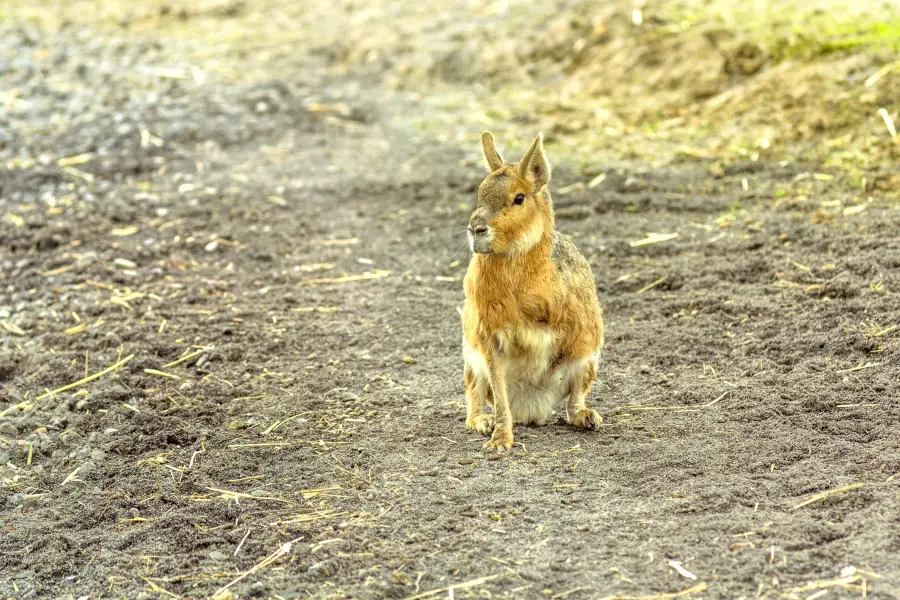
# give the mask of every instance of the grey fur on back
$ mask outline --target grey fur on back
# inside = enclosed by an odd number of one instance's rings
[[[561,233],[557,231],[555,237],[551,258],[560,273],[568,275],[577,275],[589,277],[593,280],[593,275],[587,260],[578,249],[570,236]]]

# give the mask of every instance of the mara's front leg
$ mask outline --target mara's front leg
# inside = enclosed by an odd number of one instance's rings
[[[493,427],[493,417],[485,411],[490,391],[490,383],[485,376],[476,374],[467,360],[464,369],[465,392],[467,403],[467,415],[466,424],[467,428],[485,435],[490,434]]]
[[[585,406],[585,400],[597,375],[597,362],[593,357],[585,360],[582,367],[574,369],[571,376],[570,393],[566,411],[567,421],[572,425],[579,428],[591,430],[598,430],[603,420],[596,410]]]
[[[500,451],[510,449],[513,444],[513,422],[509,404],[506,385],[496,352],[494,350],[488,358],[488,368],[491,392],[493,397],[494,421],[494,429],[490,440],[484,444],[484,449],[492,449]]]

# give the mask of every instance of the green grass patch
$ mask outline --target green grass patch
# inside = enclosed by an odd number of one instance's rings
[[[885,21],[862,21],[850,23],[831,22],[827,20],[816,21],[802,28],[796,28],[790,35],[778,37],[772,44],[771,53],[776,60],[795,58],[809,59],[836,53],[862,52],[872,50],[885,50],[900,51],[900,17]]]

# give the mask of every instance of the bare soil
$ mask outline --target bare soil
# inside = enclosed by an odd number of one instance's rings
[[[605,418],[600,433],[579,432],[561,424],[515,430],[520,445],[506,455],[487,455],[465,426],[458,313],[468,253],[462,233],[483,174],[476,139],[482,125],[461,109],[440,108],[444,97],[388,88],[367,72],[330,70],[328,56],[295,56],[290,70],[254,61],[253,77],[235,79],[220,63],[188,61],[204,43],[142,35],[119,36],[76,25],[52,31],[33,24],[0,23],[0,514],[0,596],[15,598],[205,598],[249,572],[228,590],[239,598],[671,598],[779,598],[900,596],[900,328],[900,227],[896,172],[878,167],[856,175],[794,159],[749,157],[724,162],[691,155],[666,163],[593,154],[590,169],[566,161],[578,148],[551,145],[558,228],[571,235],[593,266],[609,332],[600,378],[589,400]],[[65,392],[49,392],[134,356],[118,369]],[[520,122],[521,139],[497,139],[505,149],[532,139],[535,122]],[[437,114],[449,126],[422,127]]]

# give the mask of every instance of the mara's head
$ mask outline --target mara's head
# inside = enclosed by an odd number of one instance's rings
[[[469,221],[467,231],[470,247],[474,253],[513,255],[524,254],[552,235],[554,226],[552,208],[546,186],[550,182],[551,169],[543,149],[543,139],[540,133],[517,164],[505,165],[495,146],[493,138],[488,131],[482,134],[482,146],[489,173],[479,187],[476,207]]]

